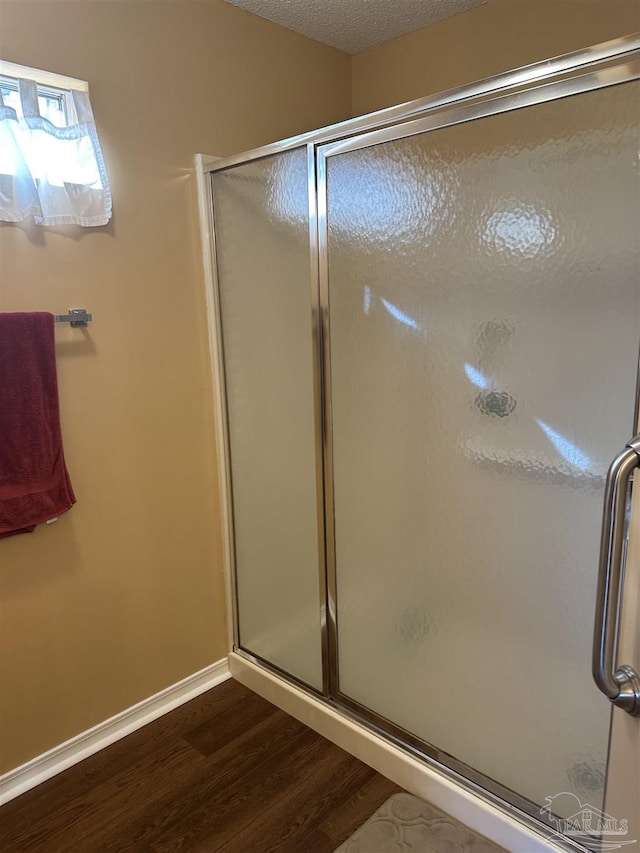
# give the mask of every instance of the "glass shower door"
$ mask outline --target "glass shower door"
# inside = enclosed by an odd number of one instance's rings
[[[463,109],[320,148],[321,277],[329,316],[326,359],[332,465],[329,498],[334,520],[331,584],[335,601],[334,689],[341,702],[398,731],[534,815],[545,809],[566,818],[577,801],[602,811],[612,708],[594,685],[590,671],[603,491],[608,464],[634,433],[640,325],[640,226],[638,170],[639,83],[630,81],[500,112],[505,100]]]
[[[312,296],[309,281],[309,213],[307,149],[303,147],[213,172],[212,182],[216,237],[217,279],[226,399],[228,462],[232,508],[238,647],[319,691],[322,687],[320,545],[316,464],[317,455],[314,392],[314,344],[312,330]]]

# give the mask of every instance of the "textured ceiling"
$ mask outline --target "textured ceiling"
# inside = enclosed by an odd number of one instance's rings
[[[225,0],[234,5],[326,44],[352,54],[383,41],[400,36],[445,18],[480,5],[489,0]]]

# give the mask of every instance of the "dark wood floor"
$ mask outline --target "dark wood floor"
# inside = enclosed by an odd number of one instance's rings
[[[0,853],[169,853],[175,851],[201,851],[205,853],[330,853],[399,788],[334,745],[234,681],[226,682],[0,808]]]

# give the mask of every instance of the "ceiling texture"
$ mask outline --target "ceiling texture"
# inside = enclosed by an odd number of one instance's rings
[[[453,15],[480,5],[489,0],[225,0],[231,4],[350,54],[355,54],[373,45],[408,33]]]

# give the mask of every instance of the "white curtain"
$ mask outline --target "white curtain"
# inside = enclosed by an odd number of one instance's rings
[[[22,78],[18,83],[20,111],[5,104],[0,91],[0,221],[19,222],[33,216],[36,223],[44,225],[66,225],[97,226],[106,224],[111,216],[111,192],[87,92],[72,90],[71,95],[77,119],[76,123],[58,127],[40,114],[36,82]]]

